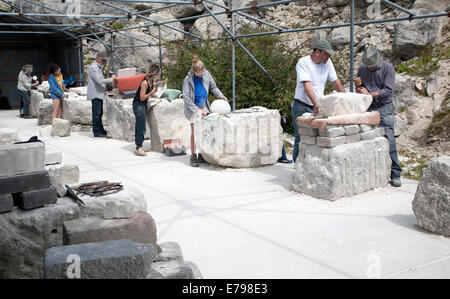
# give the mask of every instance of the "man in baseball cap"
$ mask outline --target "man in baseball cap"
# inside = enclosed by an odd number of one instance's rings
[[[339,92],[344,92],[344,89],[336,73],[333,63],[329,58],[336,53],[332,48],[329,42],[324,39],[312,40],[311,46],[314,51],[309,55],[301,58],[296,65],[297,78],[297,82],[293,105],[292,106],[292,117],[295,134],[295,138],[293,154],[294,162],[299,154],[299,147],[300,137],[297,130],[296,121],[297,118],[307,112],[317,114],[318,112],[318,104],[317,99],[324,95],[325,86],[327,81],[330,81],[334,89]]]
[[[392,64],[382,60],[380,51],[374,46],[369,46],[364,52],[357,75],[361,80],[362,85],[356,88],[356,92],[371,95],[373,99],[368,111],[379,111],[381,119],[380,126],[385,128],[385,137],[389,140],[390,156],[392,161],[391,168],[391,185],[397,187],[401,187],[401,174],[402,170],[399,163],[395,138],[394,133],[394,116],[393,93],[395,81],[395,71]]]

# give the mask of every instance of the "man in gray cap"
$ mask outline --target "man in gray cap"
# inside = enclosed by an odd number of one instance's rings
[[[335,54],[330,44],[327,40],[319,40],[312,41],[313,52],[310,55],[300,58],[296,66],[297,78],[297,82],[293,105],[292,106],[292,115],[295,137],[293,156],[294,162],[298,155],[300,138],[296,124],[296,118],[308,112],[318,114],[318,98],[323,96],[327,80],[330,81],[334,89],[339,92],[344,92],[344,89],[336,73],[333,63],[329,58]]]
[[[107,132],[104,130],[102,122],[103,108],[103,100],[107,98],[106,93],[106,83],[112,83],[115,78],[115,75],[108,79],[104,78],[102,70],[102,66],[106,63],[107,59],[107,55],[103,52],[99,52],[96,57],[96,59],[91,65],[88,69],[88,80],[87,95],[87,99],[92,101],[92,124],[94,137],[107,137]]]
[[[394,117],[393,92],[395,80],[395,71],[393,65],[381,59],[381,55],[378,49],[374,46],[370,46],[363,52],[362,62],[358,70],[357,76],[361,78],[362,85],[356,88],[356,92],[372,96],[373,99],[368,111],[379,111],[381,119],[380,126],[384,127],[385,135],[389,142],[390,156],[392,161],[391,168],[391,185],[397,187],[401,187],[401,174],[402,170],[399,163],[395,138],[394,131]]]

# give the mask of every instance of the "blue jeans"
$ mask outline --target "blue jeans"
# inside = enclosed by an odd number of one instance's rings
[[[294,100],[294,102],[291,108],[292,119],[293,121],[293,125],[295,133],[295,138],[293,152],[293,157],[294,163],[299,153],[299,151],[300,135],[299,135],[296,123],[296,118],[303,115],[303,114],[308,112],[311,113],[313,112],[313,108],[311,108],[305,104],[296,100]]]
[[[94,136],[105,135],[107,134],[103,127],[102,121],[103,109],[103,100],[101,99],[96,98],[92,100],[92,122],[93,132]]]
[[[21,104],[20,115],[24,116],[28,116],[29,114],[30,95],[30,91],[25,91],[19,90]]]
[[[135,125],[135,143],[137,147],[137,148],[142,147],[144,141],[144,137],[146,130],[147,108],[147,103],[141,102],[133,101],[133,110],[135,117],[136,120]]]
[[[391,168],[391,178],[400,178],[402,170],[399,163],[397,150],[394,132],[394,114],[393,116],[394,108],[394,103],[389,103],[380,107],[374,108],[370,107],[368,111],[379,111],[381,119],[380,126],[384,128],[385,132],[385,137],[389,140],[389,145],[390,157],[392,161]]]

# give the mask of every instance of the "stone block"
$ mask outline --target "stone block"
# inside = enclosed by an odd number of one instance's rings
[[[137,212],[127,219],[119,219],[107,220],[97,217],[91,217],[78,219],[64,222],[64,244],[69,245],[85,243],[103,242],[104,241],[125,239],[126,238],[138,243],[153,244],[156,249],[157,237],[157,231],[155,222],[150,214],[143,212]]]
[[[68,185],[79,183],[80,172],[77,165],[67,164],[59,164],[57,165],[47,166],[46,169],[48,171],[50,184],[56,188],[59,197],[62,197],[66,195],[67,191],[65,187],[66,183]]]
[[[106,118],[104,124],[105,128],[108,133],[108,137],[116,139],[124,140],[134,142],[135,138],[135,116],[133,112],[132,103],[133,99],[111,99],[106,102]],[[150,128],[146,124],[146,132],[144,136],[146,139],[150,138]]]
[[[41,92],[35,90],[31,90],[30,95],[30,100],[29,111],[30,115],[34,117],[38,117],[38,115],[39,105],[42,100],[44,100],[44,94]]]
[[[316,138],[318,137],[314,137],[306,135],[300,135],[300,143],[313,145],[316,144]]]
[[[14,198],[14,204],[20,208],[24,210],[28,210],[45,206],[43,205],[55,204],[57,201],[57,197],[56,188],[52,187],[43,189],[35,190],[25,192],[15,193],[13,194]]]
[[[151,266],[152,270],[162,275],[163,279],[201,279],[203,278],[198,268],[194,263],[185,261],[171,260],[172,261],[156,262],[152,263]]]
[[[5,194],[23,192],[47,188],[50,186],[49,177],[47,170],[40,171],[31,173],[21,174],[3,177],[0,177],[0,194]]]
[[[161,252],[159,252],[156,256],[154,260],[154,262],[159,262],[170,261],[174,260],[183,261],[183,256],[181,248],[178,243],[174,242],[167,242],[159,244],[160,249],[161,247]]]
[[[86,99],[86,96],[71,96],[63,100],[63,118],[73,124],[92,125],[92,101]],[[104,100],[104,112],[105,110],[105,102],[109,102]]]
[[[35,143],[13,144],[0,146],[0,176],[9,176],[24,173],[34,172],[44,170],[45,160],[45,145],[41,142],[33,142]]]
[[[331,138],[325,137],[317,137],[317,145],[321,146],[322,147],[330,148],[345,144],[346,138],[346,136],[340,136],[338,137]]]
[[[235,111],[227,115],[212,115],[196,120],[194,127],[194,132],[196,143],[198,150],[209,164],[216,164],[229,167],[242,168],[257,167],[267,165],[275,164],[280,156],[283,144],[282,129],[280,122],[281,118],[278,110],[272,110],[262,107],[252,107],[252,108]]]
[[[45,156],[45,165],[61,164],[62,162],[62,156],[61,152],[46,151]]]
[[[72,274],[70,266],[74,263],[74,259],[80,263],[79,272],[81,279],[137,279],[144,278],[149,274],[151,262],[156,254],[155,247],[150,244],[139,244],[126,239],[94,243],[90,243],[74,245],[54,247],[46,250],[44,262],[44,278],[51,279],[65,279]]]
[[[387,139],[383,137],[374,138],[376,139],[342,145],[330,149],[312,145],[307,145],[301,144],[299,150],[299,155],[296,161],[294,179],[291,186],[292,190],[321,199],[334,200],[344,197],[352,196],[372,189],[386,186],[390,180],[391,162],[389,154],[389,145]]]
[[[371,131],[364,132],[360,134],[362,140],[369,140],[373,139],[377,137],[377,134],[375,130],[371,130]]]
[[[8,212],[12,211],[13,207],[13,198],[11,194],[0,194],[0,213]]]
[[[51,125],[47,125],[49,126],[46,126],[39,128],[39,136],[42,137],[51,137],[52,130],[52,126]]]
[[[52,124],[53,103],[51,99],[43,99],[43,100],[39,102],[38,109],[38,125],[43,125]]]
[[[373,129],[373,127],[369,125],[359,125],[360,129],[360,131],[361,133],[369,131]]]
[[[310,128],[315,128],[306,123],[301,121],[297,118],[296,121],[297,128],[301,127]]]
[[[54,118],[52,121],[52,130],[51,134],[52,136],[56,136],[63,137],[70,136],[70,123],[69,121],[64,119]]]
[[[375,131],[377,135],[377,137],[380,137],[385,136],[385,132],[384,127],[377,127],[376,126]]]
[[[424,169],[412,204],[412,208],[417,220],[418,225],[429,231],[450,237],[450,156],[443,156],[441,157],[435,158],[428,163],[426,168]]]
[[[394,133],[395,137],[397,137],[404,133],[406,131],[407,127],[407,122],[399,117],[398,116],[394,116]]]
[[[304,135],[308,136],[315,137],[319,135],[318,129],[316,128],[301,127],[297,129],[300,135]]]
[[[370,105],[372,101],[372,97],[369,95],[348,92],[346,93],[341,93],[338,92],[323,96],[318,99],[319,110],[319,114],[325,116],[332,116],[337,115],[357,113],[361,113],[366,112]]]
[[[331,137],[336,137],[341,136],[345,134],[345,130],[344,127],[340,126],[326,126],[325,130],[323,131],[319,131],[319,136],[333,138]]]
[[[2,145],[13,144],[18,141],[19,141],[18,136],[18,130],[14,128],[0,128],[0,146]]]
[[[346,136],[347,135],[351,135],[356,134],[360,132],[360,128],[359,125],[346,125],[348,126],[344,126]]]
[[[360,136],[364,133],[359,133],[361,134],[346,135],[345,138],[345,142],[346,144],[350,143],[354,143],[360,141],[361,141],[362,137]]]

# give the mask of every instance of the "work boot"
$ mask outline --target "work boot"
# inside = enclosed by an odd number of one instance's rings
[[[391,178],[391,182],[390,182],[393,187],[401,187],[402,183],[401,185],[401,181],[400,177],[394,177],[396,178]]]
[[[198,163],[204,163],[208,164],[209,163],[205,160],[204,159],[201,153],[200,154],[199,152],[198,157],[197,159]]]
[[[190,166],[195,167],[199,167],[199,162],[197,158],[197,155],[195,154],[191,154],[190,159]]]
[[[141,147],[135,150],[135,154],[138,156],[147,156],[147,154],[145,153],[143,148]]]

